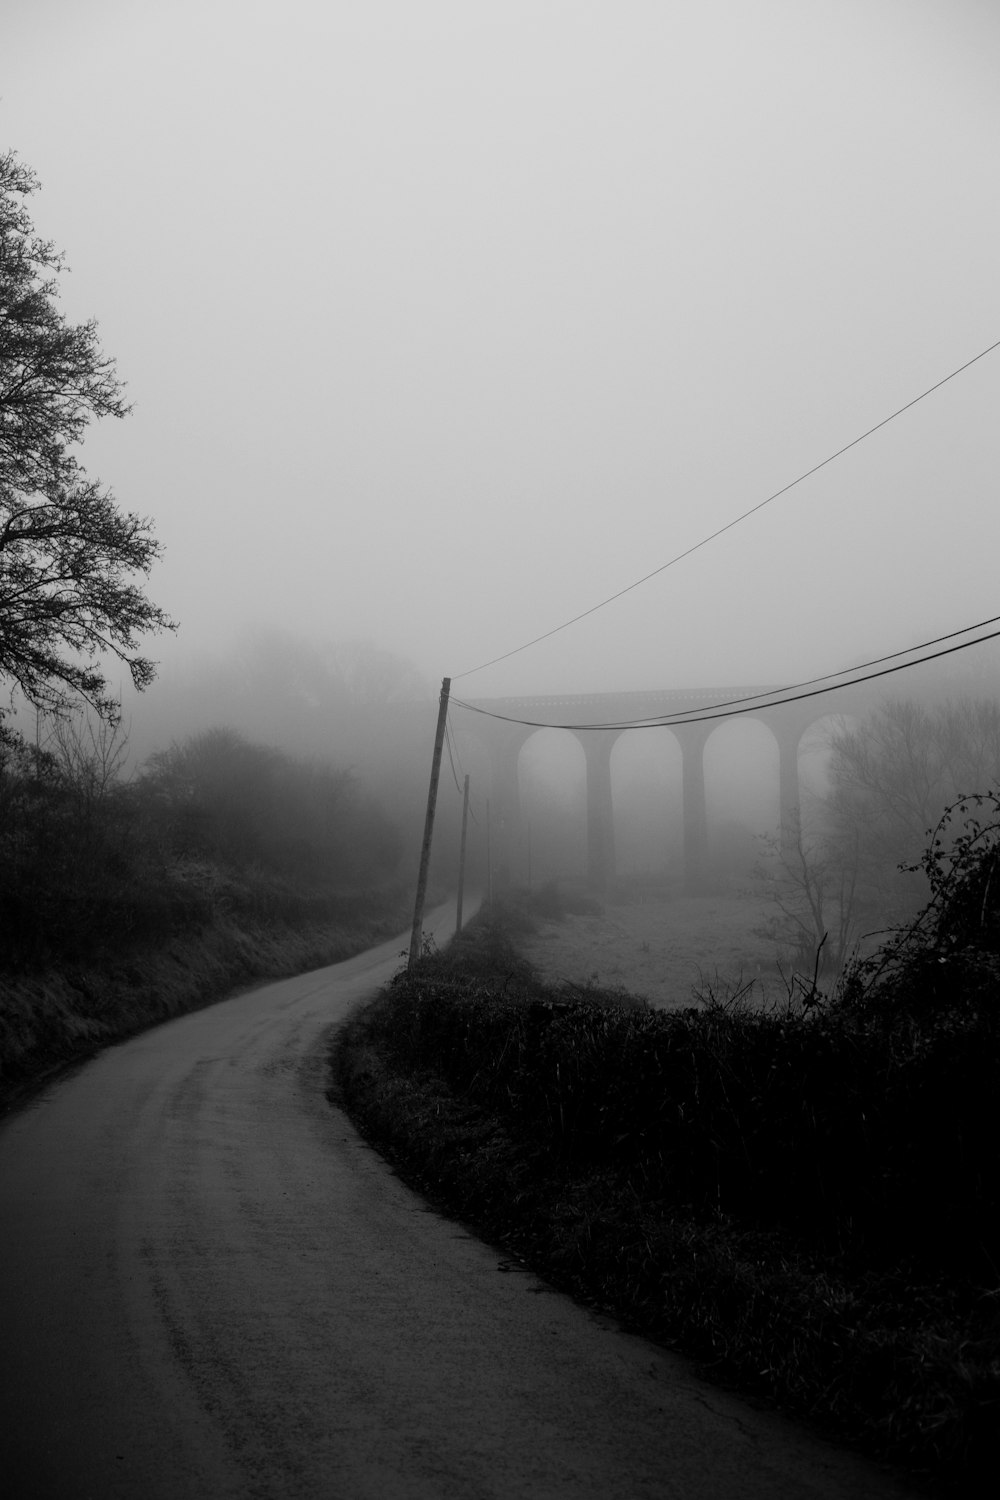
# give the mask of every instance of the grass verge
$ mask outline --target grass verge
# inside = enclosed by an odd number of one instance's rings
[[[219,910],[194,928],[184,928],[164,943],[133,945],[95,955],[84,962],[32,972],[0,975],[0,1113],[63,1069],[95,1055],[100,1049],[169,1019],[213,1003],[256,982],[279,979],[341,961],[396,934],[406,926],[410,913],[410,893],[394,890],[328,899],[324,916],[314,911],[308,920],[290,921]]]

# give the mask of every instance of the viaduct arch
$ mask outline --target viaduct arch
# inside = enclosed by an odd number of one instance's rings
[[[502,878],[517,878],[522,817],[517,765],[522,747],[539,728],[567,728],[582,746],[585,757],[588,883],[601,891],[615,874],[615,837],[611,769],[611,753],[617,740],[630,730],[610,727],[623,721],[657,721],[666,715],[698,712],[753,696],[776,694],[780,689],[753,687],[725,688],[471,700],[452,704],[462,730],[476,737],[488,754],[491,773],[491,799],[499,832],[496,866]],[[714,719],[656,726],[656,732],[673,734],[681,750],[684,878],[690,891],[701,889],[707,879],[709,847],[704,752],[708,739],[721,724],[738,717],[750,717],[768,726],[778,747],[779,838],[786,850],[796,837],[800,803],[798,752],[803,735],[816,720],[838,713],[861,714],[873,705],[875,694],[864,684],[838,689],[790,704],[763,705],[743,714],[727,714],[722,706]]]

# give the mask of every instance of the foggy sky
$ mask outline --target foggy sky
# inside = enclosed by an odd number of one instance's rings
[[[363,637],[410,657],[431,684],[450,674],[463,695],[786,681],[830,671],[997,613],[1000,350],[830,467],[689,559],[572,629],[486,673],[458,675],[585,610],[746,510],[1000,337],[999,11],[974,0],[719,0],[715,3],[559,0],[171,0],[6,0],[2,29],[1,138],[40,174],[34,222],[68,254],[62,306],[72,318],[96,317],[136,407],[127,422],[93,427],[80,456],[128,508],[151,516],[166,550],[149,592],[183,624],[178,639],[152,643],[166,669],[261,622],[331,641]]]

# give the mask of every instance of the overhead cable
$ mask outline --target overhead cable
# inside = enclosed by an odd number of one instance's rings
[[[458,756],[458,745],[454,741],[450,723],[447,718],[445,722],[446,740],[446,746],[450,765],[457,792],[462,797],[463,789],[460,783],[456,769],[455,761]]]
[[[765,706],[779,694],[802,693],[825,682],[831,684],[830,691],[850,684],[845,680],[853,673],[862,672],[905,657],[912,657],[915,652],[928,650],[932,647],[999,623],[1000,619],[998,615],[892,653],[834,672],[796,683],[775,687],[734,699],[725,699],[703,706],[706,712],[710,710],[720,716],[719,711],[745,704]],[[652,715],[630,719],[626,723],[612,722],[587,726],[597,729],[604,728],[641,727],[647,723],[654,727],[664,724],[680,715],[700,713],[701,709],[689,710],[678,710],[676,715]]]
[[[592,723],[555,723],[531,720],[495,712],[453,697],[452,705],[491,718],[532,728],[552,728],[591,732],[635,730],[693,724],[728,718],[794,703],[854,686],[923,664],[999,637],[1000,628],[922,656],[913,657],[911,653],[981,628],[973,625],[902,652],[876,659],[859,669],[845,669],[855,675],[836,674],[810,680],[814,683],[829,682],[827,686],[812,687],[807,683],[741,699],[726,700],[703,708],[641,719]],[[866,667],[893,661],[895,665],[881,666],[879,670],[865,671]],[[911,660],[895,661],[899,656],[912,656]],[[982,625],[995,623],[999,616],[986,621]],[[831,681],[834,676],[844,680]]]
[[[721,527],[643,576],[583,611],[526,642],[474,667],[453,675],[452,682],[476,673],[519,654],[565,630],[616,601],[709,544],[788,492],[855,447],[991,353],[1000,347],[999,339],[836,451]]]

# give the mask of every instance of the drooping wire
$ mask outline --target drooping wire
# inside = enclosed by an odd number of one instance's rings
[[[458,755],[457,744],[454,743],[453,734],[449,718],[445,719],[445,741],[452,773],[456,788],[460,796],[464,795],[463,788],[460,784],[456,769],[455,760]]]
[[[720,711],[744,704],[766,706],[765,700],[773,700],[776,695],[802,692],[825,682],[832,683],[830,691],[850,684],[840,680],[852,672],[860,672],[913,654],[1000,622],[998,615],[874,659],[811,679],[778,687],[773,687],[737,698],[721,700],[704,706],[705,711],[710,710],[720,716]],[[702,710],[677,710],[676,714],[638,716],[629,720],[578,726],[595,729],[638,728],[648,724],[653,727],[660,726],[680,716],[701,711]],[[468,707],[462,700],[454,699],[459,706]]]
[[[526,642],[476,666],[452,675],[453,681],[472,675],[513,657],[565,630],[628,594],[709,544],[814,475],[1000,347],[999,339],[824,459],[721,527],[643,576],[599,602]]]
[[[495,712],[453,697],[453,705],[484,716],[532,728],[554,728],[584,731],[631,730],[699,723],[753,713],[762,709],[782,706],[851,687],[920,665],[1000,637],[1000,629],[900,663],[897,658],[967,633],[982,627],[973,625],[937,638],[933,641],[863,664],[862,668],[845,669],[845,673],[816,678],[798,686],[810,690],[798,691],[793,688],[780,688],[745,698],[728,700],[702,708],[642,719],[596,723],[555,723],[530,720]],[[866,667],[886,662],[896,663],[873,671],[865,671]],[[981,623],[993,624],[1000,616]],[[827,681],[828,686],[810,686]],[[830,681],[835,676],[845,680]]]
[[[459,783],[459,774],[465,776],[457,741],[452,728],[449,713],[445,720],[445,741],[453,777],[458,795],[464,799],[464,786]],[[470,793],[469,808],[469,814],[474,824],[480,825],[473,806],[473,797]],[[459,764],[456,771],[456,760]]]

